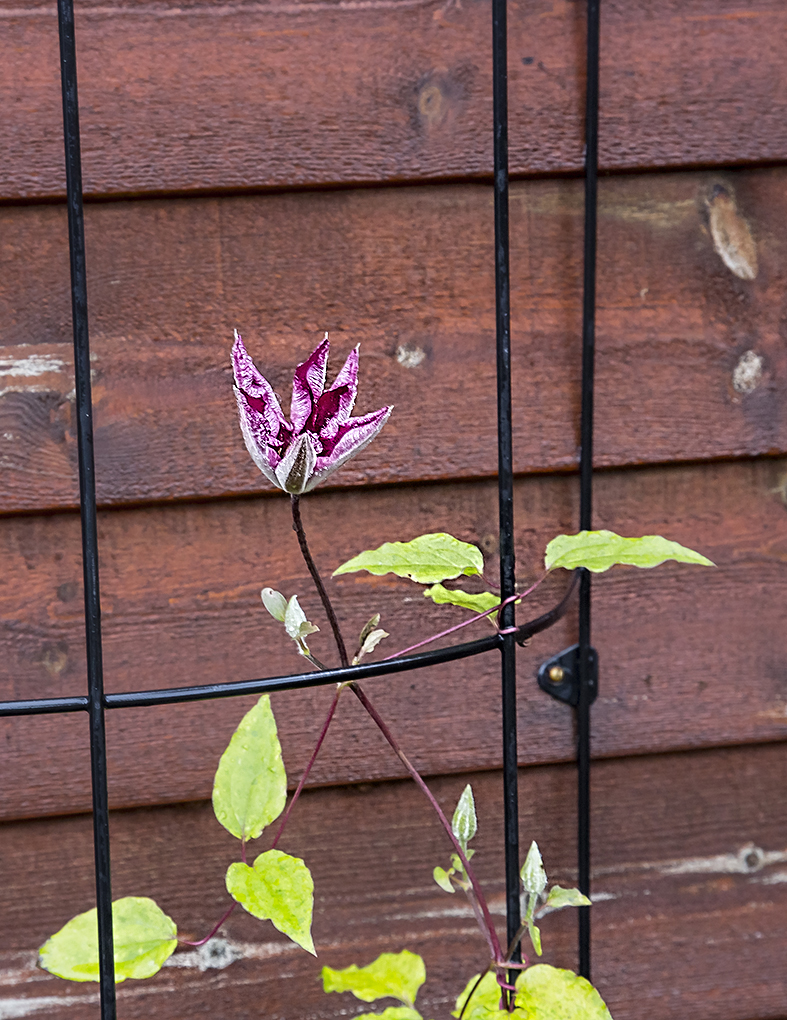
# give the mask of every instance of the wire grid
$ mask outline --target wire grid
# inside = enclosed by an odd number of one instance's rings
[[[0,702],[0,717],[87,711],[89,723],[102,1020],[116,1020],[105,717],[106,709],[160,705],[318,686],[397,673],[470,657],[497,648],[501,651],[505,866],[508,943],[520,926],[516,700],[516,643],[550,626],[561,616],[574,585],[559,606],[516,630],[447,648],[384,662],[281,677],[105,695],[103,685],[98,546],[81,165],[73,0],[58,0],[75,370],[79,479],[83,560],[88,696]],[[495,249],[499,503],[501,594],[503,602],[515,593],[513,498],[508,192],[507,60],[507,0],[492,0]],[[591,528],[599,50],[600,0],[587,0],[587,71],[580,487],[580,530]],[[580,675],[577,720],[579,887],[584,894],[590,892],[590,595],[590,574],[580,571],[579,634]],[[587,907],[579,909],[579,971],[590,977],[590,915]],[[501,630],[515,627],[515,607],[511,601],[501,611]]]

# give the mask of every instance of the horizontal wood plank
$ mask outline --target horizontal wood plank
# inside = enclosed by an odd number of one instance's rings
[[[595,523],[623,534],[663,534],[711,556],[717,569],[666,564],[653,572],[620,568],[594,583],[594,638],[601,660],[601,693],[593,712],[593,751],[597,757],[787,737],[787,669],[783,637],[787,555],[784,496],[787,461],[764,461],[603,473],[597,477]],[[108,512],[99,518],[106,688],[110,691],[158,688],[299,672],[305,663],[259,602],[264,584],[301,597],[304,609],[323,630],[310,641],[314,653],[335,663],[329,633],[291,531],[288,500],[281,498]],[[0,582],[0,647],[4,669],[2,699],[80,694],[85,690],[79,523],[76,514],[7,518],[1,527],[4,569]],[[499,658],[495,652],[474,660],[368,682],[369,692],[418,765],[430,775],[499,766]],[[108,714],[110,795],[116,806],[207,798],[216,764],[249,699],[211,703],[113,711]],[[362,503],[353,492],[311,494],[302,509],[315,558],[326,573],[365,547],[441,529],[485,548],[494,578],[497,507],[493,482],[365,491]],[[7,818],[87,809],[90,801],[85,718],[5,718],[0,728],[7,781],[0,809]],[[431,605],[412,582],[362,573],[330,581],[348,644],[375,610],[381,612],[390,654],[466,618],[463,610]],[[577,640],[573,614],[518,655],[520,754],[524,763],[567,760],[574,757],[572,712],[537,689],[533,674],[542,660]],[[557,476],[520,480],[514,497],[520,584],[535,580],[546,542],[558,532],[577,530],[577,479]],[[346,696],[315,769],[315,784],[401,776],[401,767],[352,697]],[[331,698],[329,689],[274,696],[290,780],[297,781]],[[534,594],[519,618],[535,617],[558,599],[565,582],[556,576]],[[478,623],[463,633],[487,634],[489,625]]]
[[[288,406],[292,372],[328,328],[334,341],[334,372],[352,345],[361,341],[360,414],[392,402],[396,410],[375,443],[333,477],[339,486],[492,475],[496,468],[492,191],[478,184],[435,187],[91,206],[87,219],[98,492],[102,504],[214,496],[270,489],[245,452],[238,428],[228,358],[233,326],[241,329],[253,354]],[[787,218],[786,170],[737,173],[660,175],[602,180],[600,205],[595,458],[599,466],[769,454],[787,451],[787,359],[783,311],[787,280],[787,235],[776,226]],[[0,462],[4,470],[0,509],[12,511],[74,506],[77,501],[75,422],[64,209],[40,207],[0,209],[3,287],[0,308]],[[512,191],[512,273],[515,467],[519,473],[572,468],[578,457],[583,199],[580,181],[518,184]],[[714,236],[730,263],[751,280],[734,274],[715,249]]]
[[[593,769],[593,973],[616,1020],[655,1020],[763,1020],[783,1016],[787,992],[783,965],[787,843],[783,812],[775,811],[787,783],[787,744],[601,762]],[[306,860],[314,875],[316,960],[289,944],[270,926],[236,910],[208,951],[180,950],[155,978],[118,987],[121,1020],[154,1015],[162,1020],[215,1016],[233,1020],[252,1015],[295,1020],[355,1015],[364,1007],[348,995],[323,995],[319,967],[368,963],[381,952],[408,948],[424,955],[428,977],[417,1001],[425,1017],[446,1018],[466,979],[485,964],[484,947],[465,901],[439,891],[430,877],[434,865],[448,860],[449,846],[426,801],[410,782],[307,792],[293,814],[281,846]],[[0,1009],[17,1018],[42,1014],[54,1020],[98,1017],[95,986],[66,983],[34,968],[35,948],[74,914],[89,908],[94,899],[90,818],[85,817],[10,824],[0,827],[4,881],[0,893],[0,913],[6,933],[0,953]],[[222,873],[238,853],[237,843],[218,826],[207,802],[118,813],[111,817],[114,896],[151,895],[176,921],[184,938],[201,938],[226,907]],[[531,767],[520,773],[520,828],[523,851],[533,837],[539,842],[552,883],[575,884],[574,767]],[[499,926],[503,927],[501,776],[490,773],[434,780],[431,787],[449,813],[467,780],[472,782],[480,818],[474,863]],[[576,967],[576,914],[566,910],[542,921],[546,963]]]
[[[76,19],[85,189],[90,196],[489,176],[492,171],[491,26],[488,4],[373,0],[350,8],[328,3],[180,3],[80,5]],[[602,23],[600,160],[606,170],[783,160],[787,157],[787,76],[780,45],[787,32],[787,12],[779,0],[641,0],[605,5]],[[509,23],[511,168],[518,175],[581,170],[584,138],[584,6],[577,3],[542,0],[512,7]],[[2,197],[16,199],[64,194],[57,26],[54,9],[34,0],[7,0],[1,9],[0,96],[6,115],[0,171]]]

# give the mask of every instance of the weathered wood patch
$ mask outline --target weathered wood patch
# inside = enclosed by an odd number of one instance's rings
[[[91,196],[492,176],[491,27],[488,8],[481,4],[373,0],[350,8],[321,4],[133,4],[79,7],[77,32],[85,188]],[[734,0],[639,0],[605,7],[602,23],[600,157],[604,169],[626,169],[779,160],[787,156],[786,86],[781,44],[787,30],[787,12],[777,0],[744,6]],[[515,173],[551,173],[582,168],[584,129],[584,7],[541,0],[518,7],[509,20],[509,55],[511,166]],[[2,10],[0,95],[6,115],[0,174],[3,198],[63,195],[62,132],[55,9],[27,0]]]
[[[787,574],[783,461],[767,461],[601,473],[596,480],[595,522],[623,534],[663,534],[710,556],[717,569],[667,565],[649,572],[624,567],[594,580],[594,640],[601,658],[601,695],[593,711],[593,751],[600,756],[780,738],[787,736],[783,607]],[[288,501],[285,497],[102,513],[100,527],[106,688],[111,691],[180,686],[300,672],[306,664],[260,603],[260,589],[270,584],[300,600],[322,631],[310,640],[315,654],[335,664],[328,630],[291,531]],[[76,514],[4,520],[0,643],[5,669],[2,698],[82,694],[85,680],[79,524]],[[420,767],[430,775],[499,765],[499,664],[496,652],[478,659],[368,682],[368,688]],[[496,487],[491,482],[392,489],[313,494],[304,499],[303,514],[316,560],[326,573],[364,548],[443,529],[485,549],[492,581],[496,572]],[[249,700],[109,712],[110,797],[116,806],[207,797],[218,758]],[[85,809],[90,802],[85,718],[3,719],[7,782],[0,808],[9,817]],[[349,642],[376,610],[392,636],[379,646],[378,655],[391,654],[468,617],[462,610],[432,605],[413,582],[360,573],[329,582]],[[518,654],[520,751],[523,762],[566,760],[575,754],[571,712],[538,690],[533,675],[542,659],[576,641],[574,614]],[[521,479],[515,497],[517,552],[521,584],[535,580],[546,543],[558,531],[576,531],[577,487],[574,477]],[[349,695],[313,774],[317,784],[399,776],[401,766]],[[286,762],[295,783],[332,695],[324,689],[275,696]],[[518,611],[522,620],[539,614],[560,597],[565,581],[555,576]],[[483,621],[454,637],[488,634]]]
[[[494,297],[491,190],[481,185],[452,186],[90,206],[87,220],[98,496],[106,504],[258,492],[269,487],[246,454],[237,425],[228,360],[234,326],[288,407],[293,370],[329,329],[334,346],[332,372],[355,343],[361,342],[360,414],[393,402],[395,412],[374,444],[333,478],[340,486],[440,478],[492,476],[496,468]],[[787,218],[784,170],[741,173],[668,175],[601,181],[597,346],[595,459],[599,466],[769,454],[787,451],[787,357],[783,336],[783,296],[787,287],[787,241],[776,225]],[[1,209],[3,285],[0,321],[0,461],[5,475],[0,509],[13,511],[77,505],[77,476],[65,210],[50,206]],[[517,472],[569,469],[578,463],[583,203],[580,181],[517,184],[512,190],[512,275],[515,465]],[[741,279],[716,252],[722,226],[729,254],[744,232],[759,255],[755,279]]]
[[[787,842],[782,813],[774,810],[787,784],[787,744],[600,762],[593,773],[594,978],[617,1020],[640,1020],[644,1004],[653,1020],[679,1020],[690,1013],[706,1020],[746,1020],[779,1017],[787,992],[782,964],[787,865]],[[418,999],[425,1016],[446,1017],[467,977],[485,965],[484,946],[465,903],[438,890],[431,880],[432,867],[448,858],[449,846],[426,801],[412,784],[399,782],[308,792],[294,812],[282,846],[305,859],[314,873],[316,897],[314,931],[318,960],[289,945],[271,926],[235,912],[209,949],[179,951],[155,979],[119,986],[119,1015],[124,1018],[218,1016],[228,1020],[254,1015],[291,1020],[339,1017],[363,1008],[352,997],[322,994],[319,967],[368,963],[382,951],[415,950],[425,957],[428,979]],[[0,1007],[13,1017],[44,1016],[53,1020],[98,1016],[95,985],[71,985],[33,968],[36,947],[71,916],[94,902],[90,817],[10,824],[0,828],[4,880],[0,901],[6,932],[0,958]],[[151,895],[176,920],[184,937],[201,938],[226,907],[222,873],[237,854],[237,844],[214,820],[209,804],[192,803],[160,809],[123,812],[112,815],[113,895]],[[571,765],[524,769],[520,777],[522,846],[538,839],[551,880],[566,886],[575,882],[575,771]],[[497,772],[433,780],[433,790],[449,812],[468,779],[474,786],[480,823],[475,862],[499,926],[503,928],[502,781]],[[576,967],[575,917],[566,910],[542,921],[546,963]]]

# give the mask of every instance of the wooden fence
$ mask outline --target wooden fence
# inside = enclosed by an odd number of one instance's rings
[[[488,5],[477,0],[239,3],[129,1],[77,7],[106,683],[108,692],[294,672],[300,665],[258,600],[263,584],[298,593],[317,617],[284,499],[263,481],[242,447],[230,385],[229,348],[234,326],[279,392],[327,328],[338,358],[361,341],[360,414],[392,402],[396,411],[374,444],[303,503],[315,557],[326,572],[365,547],[441,529],[496,553],[494,300],[491,167],[491,41]],[[621,569],[594,584],[594,643],[601,657],[600,695],[593,709],[593,975],[616,1020],[786,1020],[787,877],[787,298],[787,6],[777,0],[603,0],[596,418],[595,524],[626,534],[661,532],[712,557],[715,572],[668,565],[651,574]],[[55,5],[5,0],[0,11],[0,83],[5,143],[0,154],[0,646],[3,699],[84,694],[85,672],[67,239]],[[119,1017],[334,1018],[361,1004],[322,994],[318,968],[368,962],[381,951],[411,948],[426,958],[425,1015],[443,1016],[485,951],[470,914],[431,882],[447,846],[427,807],[358,706],[345,702],[287,834],[286,850],[304,856],[315,874],[317,962],[254,919],[232,915],[221,956],[179,952],[155,980],[119,986]],[[568,0],[521,0],[510,5],[511,220],[517,558],[521,580],[535,579],[546,540],[576,527],[581,302],[584,4]],[[35,968],[36,948],[68,918],[94,904],[87,727],[82,716],[2,719],[0,1018],[97,1016],[95,986],[67,984]],[[151,895],[195,938],[206,932],[226,901],[222,877],[233,847],[206,804],[217,760],[249,698],[108,714],[114,896]],[[376,701],[447,807],[472,780],[480,813],[479,870],[503,915],[498,660],[484,658],[373,682]],[[533,641],[518,658],[522,845],[536,837],[554,880],[570,883],[575,861],[572,713],[536,688],[537,664],[577,639],[571,618]],[[378,609],[394,650],[461,618],[461,611],[427,604],[407,582],[352,574],[333,583],[343,625],[354,632]],[[297,781],[331,694],[316,690],[274,696],[288,774]],[[575,917],[545,921],[546,961],[575,967]],[[534,613],[552,601],[558,582],[533,596]]]

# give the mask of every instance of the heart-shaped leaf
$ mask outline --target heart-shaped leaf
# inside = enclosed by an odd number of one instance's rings
[[[231,896],[255,917],[272,922],[276,928],[310,953],[316,956],[311,933],[314,893],[313,881],[309,870],[301,859],[290,856],[273,848],[258,856],[252,867],[240,862],[231,863],[226,876],[226,887]]]

